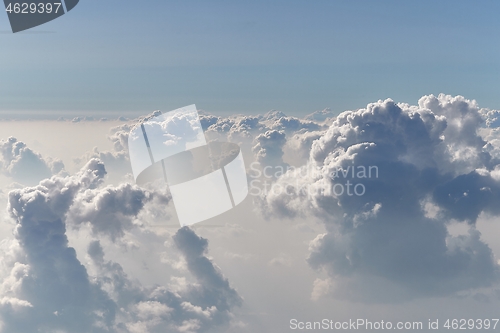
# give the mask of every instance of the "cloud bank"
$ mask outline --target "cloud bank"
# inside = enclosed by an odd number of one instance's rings
[[[371,103],[364,109],[344,112],[336,116],[329,109],[317,112],[303,119],[288,116],[277,110],[264,115],[219,117],[202,113],[200,120],[208,139],[238,142],[249,161],[256,161],[262,167],[296,168],[282,175],[275,175],[268,180],[286,191],[268,192],[255,200],[264,215],[276,220],[287,220],[321,224],[325,231],[311,238],[309,250],[303,254],[310,268],[327,278],[319,278],[310,286],[312,299],[316,300],[326,295],[363,302],[401,301],[421,297],[447,296],[497,286],[500,271],[491,250],[475,226],[481,215],[497,216],[500,212],[497,204],[500,193],[500,141],[494,125],[497,112],[479,108],[476,102],[459,96],[429,95],[421,98],[416,106],[387,100]],[[4,279],[0,287],[0,315],[3,332],[187,332],[222,331],[234,322],[234,310],[243,304],[243,300],[208,254],[208,241],[188,228],[158,234],[147,224],[160,216],[165,220],[171,197],[167,189],[157,189],[154,183],[142,188],[124,181],[129,173],[127,138],[133,122],[112,128],[109,138],[113,144],[113,151],[91,151],[80,160],[89,162],[75,175],[57,174],[58,164],[42,157],[14,139],[1,142],[2,162],[10,177],[30,177],[33,171],[22,173],[23,165],[36,166],[42,171],[28,184],[37,185],[9,192],[8,212],[15,223],[15,240],[0,243],[4,256],[0,266]],[[159,252],[166,252],[161,265],[170,265],[177,270],[160,285],[144,285],[127,274],[124,264],[111,257],[108,244],[126,248],[131,233],[165,241]],[[71,247],[68,238],[68,229],[88,230],[87,261]],[[287,268],[294,264],[284,251],[259,267]],[[457,236],[450,235],[449,226],[458,222],[468,227],[468,233]],[[107,171],[112,175],[114,186],[105,186]],[[134,246],[154,246],[142,243]]]

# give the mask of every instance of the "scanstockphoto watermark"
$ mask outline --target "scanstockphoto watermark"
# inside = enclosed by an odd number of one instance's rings
[[[279,195],[294,195],[305,194],[312,195],[320,193],[326,195],[338,197],[343,196],[363,196],[366,192],[366,180],[379,178],[379,171],[378,166],[372,165],[367,166],[363,165],[351,165],[326,169],[316,166],[307,165],[302,167],[284,166],[264,166],[258,162],[253,162],[250,166],[249,179],[250,177],[250,184],[249,194],[256,196],[267,196],[268,194]]]
[[[296,319],[290,319],[290,330],[337,330],[341,331],[352,330],[370,330],[368,331],[377,330],[423,330],[424,326],[424,322],[418,321],[394,322],[381,320],[379,321],[372,321],[365,319],[350,319],[347,321],[337,321],[329,319],[324,319],[320,321],[300,321]],[[432,323],[429,319],[429,329],[433,329],[435,323]]]

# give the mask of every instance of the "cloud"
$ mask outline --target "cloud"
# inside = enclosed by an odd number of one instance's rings
[[[172,279],[173,284],[165,286],[144,286],[129,277],[119,263],[107,259],[100,240],[90,240],[87,252],[90,262],[85,265],[79,261],[75,249],[69,246],[67,227],[78,228],[88,224],[95,235],[107,235],[111,241],[119,242],[129,230],[135,227],[139,232],[152,233],[134,220],[153,204],[166,204],[169,200],[165,193],[141,188],[129,184],[102,187],[106,171],[102,162],[93,158],[75,176],[54,176],[41,182],[36,186],[14,190],[9,193],[8,211],[16,223],[13,242],[2,247],[5,254],[3,263],[6,276],[0,288],[0,316],[2,323],[2,332],[54,332],[58,331],[79,332],[202,332],[229,324],[232,319],[231,310],[242,303],[241,298],[215,264],[206,257],[208,241],[196,235],[192,230],[185,228],[178,231],[173,238],[174,250],[187,264],[187,278],[195,280],[191,283],[185,278]]]
[[[279,256],[272,259],[268,262],[269,267],[270,266],[279,267],[290,267],[292,264],[292,260],[289,255],[282,253]]]
[[[217,117],[201,114],[200,120],[205,131],[206,138],[210,141],[214,140],[223,141],[227,141],[239,144],[244,150],[251,148],[251,144],[255,137],[267,128],[266,124],[262,123],[262,117],[258,116],[254,116],[234,115],[226,118],[222,117]]]
[[[16,181],[26,185],[35,185],[41,180],[63,171],[65,165],[58,159],[43,158],[40,154],[35,152],[27,146],[24,142],[20,141],[13,137],[10,137],[6,140],[0,140],[0,150],[1,158],[0,165],[6,175],[11,177]]]
[[[95,118],[91,116],[82,116],[84,117],[77,116],[72,119],[71,122],[76,123],[82,122],[85,121],[96,121],[96,118]]]
[[[313,142],[318,139],[323,135],[325,131],[308,131],[301,133],[296,133],[293,135],[289,136],[283,150],[287,159],[291,164],[296,165],[303,165],[308,160]]]
[[[275,166],[279,165],[284,166],[288,165],[283,160],[284,156],[295,164],[303,164],[308,158],[312,141],[320,137],[327,127],[324,121],[315,118],[321,118],[321,114],[330,115],[331,111],[327,110],[318,113],[318,117],[312,116],[307,119],[302,119],[288,116],[280,111],[272,110],[264,115],[251,116],[239,115],[234,115],[227,117],[218,117],[204,113],[200,114],[200,121],[205,132],[207,140],[227,141],[237,143],[242,149],[245,155],[254,154],[253,158],[261,163],[263,167],[268,165]],[[287,155],[283,156],[284,149],[288,151]]]
[[[108,236],[113,240],[124,236],[124,230],[133,228],[133,220],[143,208],[146,203],[151,200],[153,196],[159,194],[145,191],[137,186],[125,183],[116,187],[108,186],[104,188],[94,189],[90,189],[78,194],[75,201],[66,214],[67,220],[70,224],[90,223],[94,235],[103,234]]]
[[[161,146],[164,149],[174,149],[175,152],[180,147],[185,147],[192,142],[198,142],[199,138],[198,137],[201,131],[200,124],[198,120],[198,113],[189,111],[188,113],[177,113],[173,115],[165,114],[149,120],[149,121],[142,123],[148,136],[152,146],[156,141],[161,142]]]
[[[200,112],[199,110],[199,115],[200,123],[202,127],[203,130],[205,131],[211,126],[217,123],[218,122],[220,118],[216,116],[204,112]]]
[[[304,117],[305,120],[309,120],[319,122],[324,122],[331,119],[335,118],[336,114],[336,113],[331,110],[330,108],[327,108],[320,111],[316,111]]]
[[[278,120],[283,117],[285,117],[287,116],[284,112],[276,110],[270,110],[265,114],[263,115],[262,120],[266,121],[270,120],[273,121]]]
[[[311,242],[308,263],[313,269],[326,271],[329,275],[329,288],[317,287],[314,298],[318,297],[318,290],[327,290],[335,296],[359,300],[382,301],[451,294],[463,290],[491,286],[498,281],[499,268],[495,261],[491,250],[482,240],[474,224],[480,212],[498,215],[499,180],[496,176],[497,164],[484,148],[488,143],[480,136],[480,129],[485,123],[484,113],[475,103],[460,96],[431,95],[420,98],[418,106],[397,104],[391,100],[379,101],[357,111],[347,111],[340,114],[325,133],[313,141],[308,163],[297,172],[290,171],[279,178],[276,183],[289,190],[276,193],[270,192],[263,198],[265,214],[291,218],[298,216],[313,215],[322,220],[327,232],[318,236]],[[448,233],[447,226],[452,219],[467,221],[470,226],[469,234],[453,237]],[[430,202],[441,209],[434,218],[425,215],[424,202]]]
[[[313,121],[308,120],[304,120],[294,117],[282,117],[275,121],[274,121],[270,127],[273,129],[288,132],[296,132],[301,130],[304,131],[314,131],[321,130],[322,126]]]
[[[248,158],[260,163],[263,168],[268,166],[285,168],[289,165],[302,165],[308,160],[312,142],[322,136],[328,127],[324,121],[309,118],[303,119],[288,116],[280,111],[272,110],[262,116],[231,116],[227,118],[219,117],[216,123],[208,127],[206,134],[209,139],[216,140],[225,140],[239,144],[246,155],[253,155]],[[331,111],[325,111],[327,115]]]
[[[75,250],[69,247],[66,235],[66,227],[63,220],[65,212],[71,204],[75,193],[83,186],[94,188],[102,177],[104,170],[98,162],[93,160],[76,177],[63,179],[55,177],[41,182],[37,187],[10,191],[8,211],[16,221],[15,236],[24,257],[24,262],[17,262],[10,273],[18,279],[14,282],[19,286],[13,292],[14,296],[31,305],[17,311],[12,311],[10,306],[4,305],[1,310],[4,331],[11,332],[53,331],[63,327],[74,332],[106,331],[93,326],[113,319],[114,309],[109,306],[110,301],[102,291],[90,282],[84,266],[77,260]],[[101,313],[100,317],[95,313]]]
[[[219,315],[223,316],[228,313],[223,313],[235,306],[241,305],[242,299],[234,289],[230,287],[229,282],[221,273],[219,268],[214,265],[212,261],[205,256],[208,248],[208,244],[207,240],[196,235],[193,230],[187,227],[183,227],[177,231],[173,238],[177,247],[181,252],[186,260],[188,269],[194,276],[201,285],[193,288],[187,291],[188,297],[194,301],[196,306],[200,306],[204,309],[214,305],[220,311],[224,311]]]
[[[233,307],[241,305],[241,300],[236,292],[208,258],[198,252],[199,244],[194,243],[178,244],[181,233],[191,233],[191,237],[188,242],[200,240],[207,244],[205,240],[197,236],[192,230],[184,231],[179,230],[174,236],[175,243],[183,258],[188,264],[188,271],[198,283],[190,283],[184,278],[172,278],[172,284],[168,286],[144,287],[131,280],[118,263],[105,260],[104,252],[98,240],[89,244],[88,253],[98,274],[95,278],[102,289],[106,290],[118,308],[123,309],[120,314],[124,319],[119,320],[116,326],[125,328],[126,332],[134,333],[139,332],[203,332],[209,329],[226,325],[231,321],[232,315],[230,311]],[[194,261],[194,266],[189,266]],[[203,252],[207,249],[206,244]]]
[[[131,129],[135,126],[134,123],[125,123],[111,128],[108,138],[113,144],[113,150],[109,151],[101,151],[95,146],[93,150],[86,153],[82,156],[74,159],[75,165],[81,165],[92,159],[98,159],[104,163],[108,172],[107,182],[113,184],[118,184],[124,180],[127,175],[132,173],[129,157],[128,148],[128,136]]]
[[[284,153],[283,148],[286,142],[286,137],[285,132],[276,130],[271,130],[259,135],[255,138],[256,145],[254,145],[253,150],[256,160],[263,166],[280,166],[285,165],[283,158]]]

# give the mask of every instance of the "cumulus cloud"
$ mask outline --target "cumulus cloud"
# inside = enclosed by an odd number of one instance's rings
[[[287,116],[284,112],[276,110],[271,110],[262,116],[262,120],[267,121],[275,121]]]
[[[75,251],[68,246],[68,240],[65,234],[64,214],[71,204],[75,193],[83,186],[92,188],[96,186],[103,175],[105,169],[96,161],[91,161],[76,177],[69,179],[54,177],[41,182],[37,187],[10,191],[8,210],[17,223],[15,230],[16,239],[24,260],[15,264],[11,272],[17,279],[17,288],[11,291],[12,296],[23,300],[31,305],[13,312],[10,306],[3,306],[2,311],[3,330],[7,332],[31,332],[39,330],[50,331],[63,328],[78,332],[88,332],[103,321],[108,321],[113,317],[112,308],[109,307],[106,295],[90,282],[84,266],[77,260]],[[96,332],[105,331],[95,327]]]
[[[147,115],[137,118],[111,128],[108,137],[113,146],[113,150],[100,150],[96,147],[82,156],[74,159],[75,165],[81,165],[93,158],[97,158],[105,164],[108,171],[108,177],[106,181],[111,184],[118,184],[131,177],[132,171],[129,156],[128,139],[130,131],[138,124],[148,121],[145,126],[148,128],[150,135],[159,137],[162,142],[162,146],[171,147],[179,145],[183,146],[195,139],[199,133],[198,125],[193,114],[178,114],[173,117],[161,118],[162,112],[157,110]],[[218,117],[202,114],[200,120],[202,127],[207,125],[208,119],[219,119]]]
[[[220,117],[215,116],[204,112],[200,112],[199,110],[200,125],[201,124],[203,130],[205,131],[211,126],[215,124],[219,121]]]
[[[304,119],[319,122],[324,122],[329,120],[335,118],[336,114],[337,113],[333,112],[330,108],[326,108],[320,111],[316,111],[304,117]]]
[[[259,135],[254,139],[256,143],[253,149],[257,162],[264,166],[280,166],[285,165],[283,158],[284,153],[283,148],[286,142],[286,134],[282,131],[275,130],[271,130]]]
[[[71,122],[76,123],[87,121],[96,121],[96,118],[95,118],[91,116],[83,116],[81,117],[79,116],[72,118]]]
[[[251,149],[251,145],[255,137],[267,129],[267,125],[262,122],[262,116],[255,116],[235,115],[227,117],[215,117],[210,115],[202,114],[200,117],[200,121],[205,132],[205,135],[208,141],[218,140],[219,141],[229,141],[240,145],[244,151]]]
[[[234,289],[230,287],[229,282],[221,273],[219,268],[205,256],[209,245],[207,240],[195,234],[194,231],[187,227],[183,227],[177,231],[173,238],[177,247],[181,252],[186,260],[188,269],[194,276],[201,285],[191,287],[187,292],[196,306],[206,309],[213,305],[218,311],[229,311],[232,307],[241,305],[242,299]],[[220,315],[227,315],[226,312]]]
[[[49,177],[64,170],[64,164],[59,159],[44,158],[38,153],[27,147],[25,143],[13,137],[10,137],[6,140],[0,140],[0,153],[1,155],[0,166],[5,174],[11,177],[18,182],[27,185],[32,185],[36,184],[41,180]]]
[[[170,286],[143,286],[139,282],[128,277],[120,264],[105,258],[105,253],[99,240],[91,240],[87,253],[91,261],[86,266],[78,260],[75,249],[68,245],[67,227],[78,228],[84,225],[90,226],[94,235],[105,235],[116,242],[135,225],[141,228],[141,223],[133,220],[158,197],[163,205],[170,198],[164,193],[127,184],[103,187],[103,181],[106,171],[102,162],[93,158],[75,176],[54,176],[41,182],[36,186],[14,190],[9,193],[8,211],[16,223],[13,243],[2,246],[5,255],[2,263],[5,274],[4,282],[0,286],[0,316],[2,323],[1,332],[131,332],[202,332],[214,327],[228,324],[232,318],[231,309],[240,305],[242,300],[215,264],[207,257],[208,241],[198,236],[189,228],[180,229],[173,237],[174,249],[187,265],[187,277],[174,279]]]
[[[308,160],[312,145],[313,142],[318,139],[324,134],[325,131],[308,131],[296,133],[288,137],[285,146],[283,147],[284,157],[291,164],[301,166]]]
[[[124,235],[124,230],[132,228],[134,219],[144,207],[145,203],[151,200],[153,196],[159,194],[147,192],[135,185],[125,183],[116,187],[108,186],[104,188],[90,189],[78,194],[74,203],[67,212],[66,216],[68,222],[74,225],[82,223],[90,223],[94,234],[105,234],[114,240]]]
[[[277,130],[288,132],[296,132],[301,130],[304,131],[315,131],[319,130],[323,127],[317,123],[313,121],[308,120],[304,120],[294,117],[282,117],[272,123],[271,128]]]
[[[477,103],[460,96],[431,95],[420,98],[417,105],[396,103],[391,100],[379,101],[357,111],[346,111],[337,116],[330,110],[317,111],[302,120],[274,110],[262,116],[237,115],[222,117],[201,113],[200,122],[208,140],[230,141],[240,144],[244,153],[249,154],[263,166],[288,168],[292,165],[304,165],[279,176],[274,184],[285,190],[267,192],[260,203],[266,215],[281,217],[313,216],[323,222],[326,232],[316,237],[310,244],[308,263],[315,270],[328,272],[328,279],[318,280],[314,290],[314,300],[326,293],[358,300],[391,300],[436,295],[447,295],[464,290],[491,286],[498,281],[498,268],[491,250],[483,241],[475,223],[481,213],[498,215],[497,200],[500,195],[500,141],[495,129],[485,127],[494,123],[497,112],[479,108]],[[69,225],[89,224],[94,235],[106,235],[118,242],[127,231],[140,225],[139,218],[148,209],[155,209],[154,200],[170,201],[168,193],[146,192],[131,185],[122,185],[114,187],[97,187],[76,192],[74,201],[66,211],[65,222]],[[110,134],[115,151],[102,153],[95,151],[94,156],[120,163],[127,158],[127,137],[132,125],[124,123]],[[209,304],[202,301],[202,294],[211,292],[198,290],[198,304],[184,305],[185,310],[207,315]],[[469,226],[468,234],[456,236],[448,234],[448,225],[453,221],[461,221]],[[185,260],[186,267],[194,261],[189,271],[196,277],[195,266],[204,266],[207,259],[200,244],[199,255]],[[204,326],[200,318],[189,318],[177,325],[188,331]],[[219,277],[217,285],[227,291],[224,300],[232,306],[239,303]],[[140,312],[155,308],[157,303],[143,303]],[[173,238],[178,250],[182,253],[181,235]],[[217,269],[213,265],[204,276],[216,276]],[[270,265],[287,264],[287,260],[276,258]],[[178,127],[185,123],[190,119],[179,119]],[[192,244],[204,243],[192,237]],[[225,308],[224,303],[216,303],[217,308]],[[158,116],[158,111],[143,119]],[[140,302],[155,302],[144,297]],[[134,324],[139,331],[143,324]],[[434,207],[430,215],[428,207]]]
[[[106,291],[118,308],[122,309],[120,322],[117,326],[126,328],[126,332],[134,333],[145,332],[203,332],[209,329],[227,324],[232,320],[231,308],[241,305],[241,298],[224,277],[212,261],[205,256],[208,244],[206,240],[196,235],[190,228],[179,229],[173,237],[173,241],[187,265],[188,272],[195,278],[196,283],[189,283],[186,278],[172,278],[169,286],[143,287],[129,278],[118,263],[105,260],[104,252],[98,240],[89,244],[88,253],[98,274],[95,278],[102,289]]]
[[[286,158],[293,164],[303,164],[308,158],[312,142],[320,137],[323,132],[328,128],[327,124],[333,114],[328,108],[312,114],[303,119],[288,116],[281,111],[272,110],[263,115],[252,116],[242,115],[234,115],[227,117],[212,116],[203,112],[200,116],[200,120],[208,141],[216,140],[233,142],[239,144],[244,154],[249,155],[256,161],[260,162],[264,167],[268,165],[275,166],[285,166],[289,164],[282,159]],[[284,151],[288,153],[283,156]]]
[[[128,148],[128,136],[131,130],[136,125],[133,123],[126,123],[111,128],[109,132],[108,139],[113,145],[113,149],[109,151],[108,150],[102,151],[95,146],[93,150],[86,153],[82,156],[74,159],[75,165],[81,165],[94,158],[101,160],[104,164],[108,172],[108,177],[106,181],[112,184],[118,184],[123,181],[126,176],[132,173],[129,157]]]
[[[387,100],[369,104],[365,109],[342,112],[321,136],[314,135],[308,163],[298,172],[290,171],[279,178],[276,183],[288,191],[269,192],[263,199],[265,212],[274,216],[291,217],[302,215],[314,215],[323,221],[327,232],[318,236],[311,242],[308,262],[312,268],[326,271],[330,277],[327,289],[321,281],[315,289],[314,299],[322,289],[339,297],[376,301],[451,294],[461,290],[491,286],[498,281],[499,268],[495,261],[491,250],[481,239],[479,231],[475,229],[475,221],[481,212],[498,216],[499,181],[497,175],[498,165],[487,150],[488,142],[479,134],[485,123],[485,113],[476,103],[460,96],[431,95],[420,98],[417,107]],[[453,237],[448,233],[447,226],[453,219],[470,223],[469,234]],[[439,207],[439,212],[433,217],[426,215],[425,206],[426,202]]]

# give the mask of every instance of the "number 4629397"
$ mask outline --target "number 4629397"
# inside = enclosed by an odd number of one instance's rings
[[[57,14],[62,4],[63,3],[9,3],[5,10],[9,13],[33,14],[37,13],[40,14],[45,14],[43,13],[49,14],[53,12]]]

